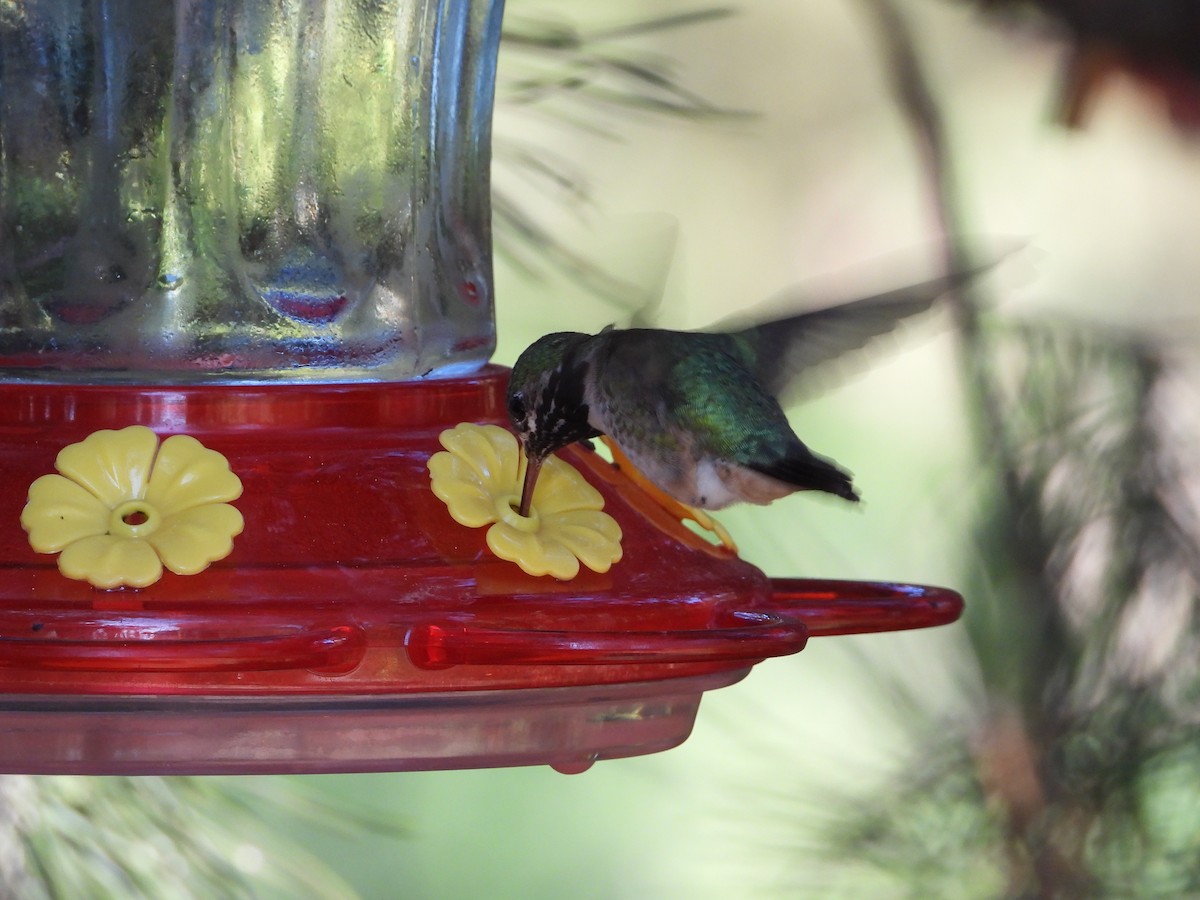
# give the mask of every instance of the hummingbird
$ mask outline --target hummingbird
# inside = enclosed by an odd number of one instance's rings
[[[546,456],[574,442],[606,435],[651,483],[689,507],[718,510],[738,501],[765,505],[798,490],[820,490],[856,503],[859,498],[850,474],[832,460],[812,452],[791,428],[778,397],[802,375],[893,330],[900,321],[927,310],[936,300],[963,280],[962,276],[947,276],[882,294],[728,331],[678,331],[650,328],[606,329],[596,334],[560,332],[540,337],[520,355],[512,370],[506,396],[507,411],[528,461],[519,512],[527,516],[539,470]]]

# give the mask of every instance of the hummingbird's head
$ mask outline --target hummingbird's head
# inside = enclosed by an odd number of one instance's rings
[[[588,422],[589,412],[585,397],[586,362],[575,352],[589,336],[581,333],[563,332],[547,335],[537,340],[522,353],[513,367],[506,396],[508,416],[519,436],[527,461],[526,471],[519,509],[520,515],[529,516],[534,488],[542,462],[550,453],[573,442],[595,436],[596,432]]]
[[[508,414],[529,460],[539,462],[552,452],[573,442],[594,436],[595,432],[588,423],[588,409],[584,396],[587,364],[573,352],[590,336],[581,333],[562,332],[544,336],[529,346],[516,361],[511,374],[506,397]]]

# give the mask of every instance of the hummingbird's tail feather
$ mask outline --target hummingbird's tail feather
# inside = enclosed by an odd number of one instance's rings
[[[817,490],[830,493],[852,502],[858,502],[860,498],[852,483],[851,475],[831,462],[804,449],[804,453],[796,453],[768,464],[755,464],[750,467],[761,474],[803,490]]]

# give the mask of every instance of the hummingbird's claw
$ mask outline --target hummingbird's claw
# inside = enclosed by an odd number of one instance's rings
[[[652,482],[638,469],[609,437],[601,435],[600,439],[611,452],[614,464],[624,472],[626,476],[669,513],[682,520],[691,520],[701,528],[712,533],[720,544],[733,555],[738,555],[738,547],[729,532],[705,511],[687,505],[667,494]]]
[[[739,551],[735,542],[726,528],[704,510],[679,504],[687,513],[680,518],[689,518],[702,528],[712,533],[724,548],[734,555],[738,555]]]

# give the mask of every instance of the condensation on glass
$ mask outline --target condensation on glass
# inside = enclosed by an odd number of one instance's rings
[[[468,372],[486,362],[494,347],[489,184],[491,109],[502,0],[9,0],[0,3],[0,378],[82,381],[396,380]]]

